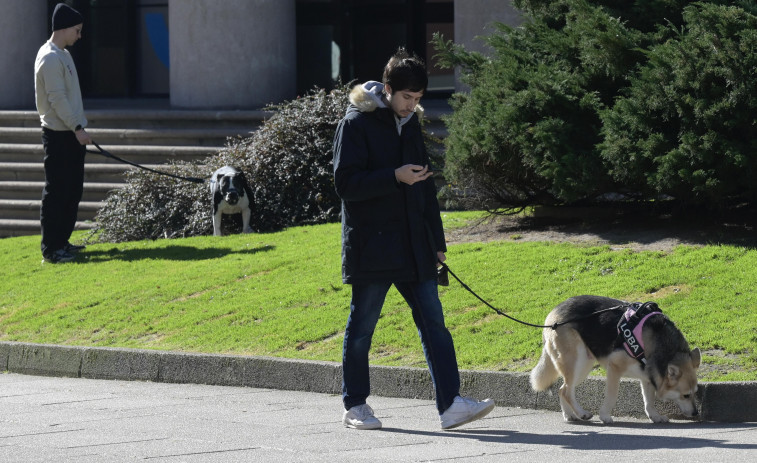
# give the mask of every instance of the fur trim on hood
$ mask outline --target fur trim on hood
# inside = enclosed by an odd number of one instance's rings
[[[360,112],[371,112],[378,108],[388,108],[382,99],[382,94],[384,87],[382,83],[375,81],[369,81],[361,85],[357,85],[350,91],[349,98],[350,103],[357,107]],[[424,109],[419,103],[415,108],[415,112],[420,121],[423,117]]]

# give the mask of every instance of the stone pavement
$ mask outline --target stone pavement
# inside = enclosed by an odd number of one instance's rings
[[[259,388],[35,376],[8,373],[0,375],[0,461],[8,463],[61,462],[123,462],[146,461],[175,462],[476,462],[609,461],[752,462],[757,448],[757,424],[734,424],[682,421],[659,425],[632,418],[620,418],[610,427],[595,421],[577,424],[564,423],[559,412],[498,406],[488,417],[452,431],[441,431],[433,401],[425,399],[373,397],[369,400],[385,427],[378,431],[361,431],[344,428],[341,423],[341,401],[339,395]]]

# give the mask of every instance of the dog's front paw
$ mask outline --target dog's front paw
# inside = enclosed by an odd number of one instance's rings
[[[571,413],[567,413],[563,412],[563,415],[564,421],[568,422],[585,421],[591,420],[593,417],[593,415],[587,412],[585,412],[579,416],[577,416]]]
[[[605,424],[612,424],[615,422],[614,421],[611,415],[602,413],[600,413],[600,420]]]
[[[659,413],[652,413],[648,414],[648,416],[651,421],[655,423],[666,423],[670,422],[668,417],[664,415],[660,415]]]
[[[572,413],[567,412],[563,411],[563,417],[565,422],[573,422],[580,421],[580,419]]]

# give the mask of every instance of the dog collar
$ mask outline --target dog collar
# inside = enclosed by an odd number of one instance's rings
[[[651,316],[663,314],[655,302],[650,302],[642,303],[636,302],[629,305],[626,311],[621,317],[617,326],[619,340],[623,345],[627,353],[632,357],[638,360],[643,366],[646,365],[646,359],[644,355],[644,348],[642,336],[642,330],[645,323]]]

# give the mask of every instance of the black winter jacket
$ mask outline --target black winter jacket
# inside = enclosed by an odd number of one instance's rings
[[[433,176],[412,186],[396,182],[394,170],[406,164],[430,165],[423,139],[418,117],[419,109],[403,126],[399,135],[392,109],[380,107],[364,87],[356,86],[350,94],[351,104],[336,130],[334,144],[334,176],[336,192],[342,200],[342,274],[344,283],[423,281],[436,278],[437,251],[447,251]]]

